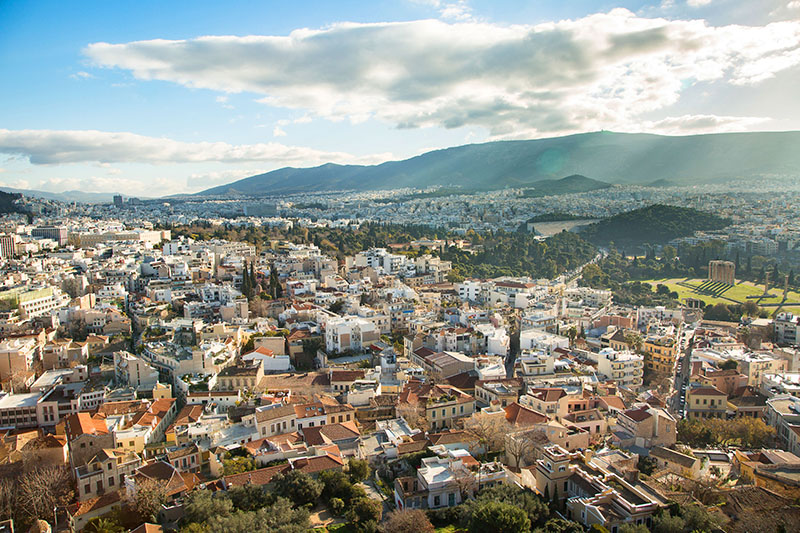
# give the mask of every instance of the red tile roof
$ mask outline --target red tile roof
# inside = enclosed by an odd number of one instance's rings
[[[109,433],[104,416],[100,415],[93,416],[87,412],[79,412],[69,416],[66,421],[67,436],[71,440],[83,434],[98,435],[103,435]]]
[[[636,422],[641,422],[652,416],[647,410],[646,408],[641,408],[635,409],[625,411],[624,415],[629,418]]]
[[[532,389],[527,393],[542,401],[547,402],[554,402],[567,395],[566,391],[560,388],[535,388],[537,389]]]
[[[505,417],[508,422],[516,426],[529,426],[545,422],[546,422],[550,419],[546,415],[537,411],[521,405],[517,402],[513,402],[505,408]]]

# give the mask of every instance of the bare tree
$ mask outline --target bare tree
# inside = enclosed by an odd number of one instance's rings
[[[506,460],[509,465],[517,468],[521,468],[531,463],[534,459],[536,455],[536,447],[540,442],[547,441],[546,435],[540,430],[535,429],[522,431],[506,435],[505,442],[505,446]]]
[[[17,498],[22,516],[29,521],[39,518],[52,516],[53,508],[66,506],[72,501],[74,493],[73,479],[68,467],[45,467],[33,469],[20,476],[17,488]]]
[[[477,412],[464,422],[464,428],[486,452],[502,450],[505,443],[505,435],[511,430],[511,426],[505,419],[504,414],[492,414]]]
[[[395,410],[396,416],[404,418],[411,428],[420,429],[425,429],[426,422],[425,417],[421,409],[413,404],[403,403],[397,405]]]
[[[467,498],[471,497],[478,488],[476,479],[472,472],[465,467],[463,467],[454,469],[453,478],[455,484],[460,492],[462,501],[465,501]]]
[[[16,489],[14,480],[7,478],[2,478],[0,481],[0,518],[5,519],[14,518],[18,508],[18,492]]]
[[[388,514],[387,518],[382,528],[385,533],[434,533],[434,528],[424,511],[417,509],[405,509],[401,510],[396,510]]]
[[[137,479],[135,492],[129,499],[129,504],[134,511],[145,521],[154,522],[157,520],[163,504],[167,502],[167,483],[161,480],[149,479]]]

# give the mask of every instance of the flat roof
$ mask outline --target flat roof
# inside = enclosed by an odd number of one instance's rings
[[[41,397],[41,393],[21,393],[19,394],[8,394],[1,398],[0,399],[0,409],[20,408],[27,407],[35,407],[38,401]]]

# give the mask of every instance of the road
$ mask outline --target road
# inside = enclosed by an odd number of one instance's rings
[[[510,331],[510,348],[505,360],[506,377],[513,377],[513,370],[516,359],[519,352],[519,333],[521,326],[519,322],[519,316],[517,313],[517,322]],[[590,260],[574,270],[563,273],[552,280],[555,283],[563,283],[567,286],[574,286],[583,269],[590,264],[595,264],[607,255],[607,251],[601,248],[597,255]]]
[[[680,340],[681,355],[677,361],[673,387],[673,392],[671,409],[682,418],[685,407],[685,390],[688,385],[691,369],[691,348],[694,330],[685,330],[682,334]]]

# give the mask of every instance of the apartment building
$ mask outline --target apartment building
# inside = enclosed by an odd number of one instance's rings
[[[696,386],[687,388],[686,395],[686,414],[687,418],[725,418],[727,409],[727,395],[723,392],[716,388],[711,386]]]
[[[597,369],[599,373],[614,381],[621,386],[635,390],[639,388],[643,382],[643,357],[637,354],[630,352],[618,352],[609,348],[599,351]]]

